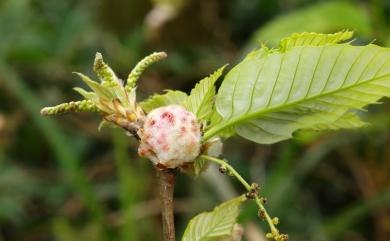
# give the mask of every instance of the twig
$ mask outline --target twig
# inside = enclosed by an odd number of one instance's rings
[[[175,227],[174,223],[173,202],[174,190],[176,174],[174,169],[170,169],[166,168],[161,170],[159,167],[155,167],[159,184],[159,189],[161,204],[162,212],[163,234],[163,241],[175,241]]]

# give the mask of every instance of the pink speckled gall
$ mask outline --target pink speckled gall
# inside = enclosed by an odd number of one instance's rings
[[[156,165],[161,165],[170,168],[175,168],[180,166],[185,163],[192,162],[199,155],[201,147],[201,127],[193,113],[189,112],[181,106],[177,105],[171,105],[159,108],[158,108],[149,113],[146,118],[144,126],[138,133],[141,139],[138,153],[141,157],[149,158]]]

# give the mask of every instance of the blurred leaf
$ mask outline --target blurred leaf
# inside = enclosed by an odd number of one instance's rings
[[[135,203],[143,198],[145,190],[143,187],[147,186],[145,182],[147,182],[142,171],[135,169],[134,164],[135,160],[131,160],[128,152],[129,140],[128,136],[125,135],[122,130],[112,129],[112,139],[114,147],[115,162],[117,170],[118,186],[118,191],[120,206],[121,219],[120,232],[119,231],[121,241],[132,241],[141,239],[139,226],[138,226],[134,216],[133,207]]]
[[[100,224],[92,222],[87,223],[86,225],[73,227],[69,221],[61,217],[55,218],[52,222],[52,230],[56,240],[61,241],[105,241],[104,237],[101,236]]]
[[[89,36],[94,34],[98,31],[93,25],[91,20],[92,16],[91,17],[92,12],[88,10],[88,5],[82,4],[75,6],[69,8],[67,12],[65,10],[60,22],[61,26],[57,30],[55,35],[54,44],[55,48],[54,53],[56,59],[67,59],[75,54],[79,54],[78,50],[80,47],[80,41],[84,40],[85,36]],[[102,37],[102,34],[99,34],[99,37]]]
[[[259,29],[254,35],[248,49],[252,48],[258,45],[258,41],[264,42],[271,46],[277,46],[279,40],[285,36],[287,36],[295,32],[319,32],[328,33],[345,29],[350,29],[355,31],[359,35],[367,37],[371,35],[372,30],[370,18],[364,8],[357,6],[356,3],[350,3],[339,1],[326,1],[328,2],[317,3],[302,9],[300,9],[278,16]]]
[[[36,194],[39,189],[38,182],[34,178],[21,168],[19,167],[1,162],[0,169],[0,222],[9,221],[18,222],[22,219],[26,217],[24,214],[24,208],[34,194]]]
[[[80,235],[77,230],[73,229],[67,220],[62,218],[57,218],[53,220],[52,227],[55,238],[59,241],[80,241]]]
[[[348,229],[352,225],[368,215],[372,211],[379,207],[384,208],[390,208],[390,188],[382,191],[378,194],[370,199],[361,201],[356,203],[343,211],[337,214],[333,217],[328,220],[323,227],[325,232],[330,239],[335,238],[341,233]]]
[[[80,167],[80,156],[75,147],[62,132],[53,121],[43,117],[38,112],[43,105],[30,89],[26,86],[24,81],[17,75],[17,73],[0,59],[0,74],[4,81],[3,82],[8,91],[12,93],[18,100],[22,107],[24,107],[31,117],[34,123],[40,130],[53,150],[55,156],[65,177],[69,179],[71,185],[77,190],[78,190],[90,212],[97,220],[102,220],[103,212],[93,192],[91,187],[86,178],[84,169]]]

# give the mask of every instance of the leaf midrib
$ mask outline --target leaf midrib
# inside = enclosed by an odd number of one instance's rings
[[[281,104],[274,107],[253,112],[250,114],[229,119],[226,123],[219,126],[218,125],[212,128],[204,134],[204,141],[206,141],[212,137],[217,133],[222,130],[238,123],[243,122],[249,119],[254,118],[266,114],[288,108],[294,105],[301,104],[299,103],[310,101],[327,95],[331,95],[336,93],[360,86],[376,80],[390,76],[390,73],[383,75],[353,84],[345,87],[334,90],[310,97],[301,99],[300,100],[291,102],[287,104]]]
[[[202,236],[198,241],[206,241],[211,238],[209,236],[217,227],[217,225],[214,225],[214,228],[212,228],[209,230],[203,235]]]
[[[211,93],[212,96],[213,91],[214,83],[212,81],[208,80],[207,85],[208,88],[207,91],[202,92],[204,93],[203,98],[202,96],[197,112],[196,110],[196,115],[200,120],[201,118],[199,116],[205,105],[206,104],[204,104],[207,98]],[[206,85],[202,86],[203,90],[205,89],[204,86]]]

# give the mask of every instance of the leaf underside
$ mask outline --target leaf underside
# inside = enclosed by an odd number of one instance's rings
[[[242,202],[246,200],[244,196],[241,196],[223,203],[217,207],[211,212],[202,213],[194,217],[189,223],[185,231],[183,236],[182,241],[209,241],[218,240],[230,236],[232,232],[234,225],[239,214],[239,207]]]
[[[307,41],[304,45],[299,39],[293,44],[285,45],[276,50],[269,50],[255,51],[230,71],[225,78],[217,94],[216,107],[223,120],[215,125],[205,133],[206,139],[224,129],[234,127],[238,135],[258,143],[269,144],[290,138],[294,132],[300,129],[333,129],[358,127],[365,124],[350,110],[358,110],[369,104],[375,103],[384,96],[390,96],[390,50],[371,44],[364,46],[353,46],[349,43],[336,44],[334,40],[314,44]],[[307,39],[308,34],[301,34],[302,38]],[[322,35],[321,39],[325,39],[327,35]],[[347,38],[341,37],[340,41]]]

